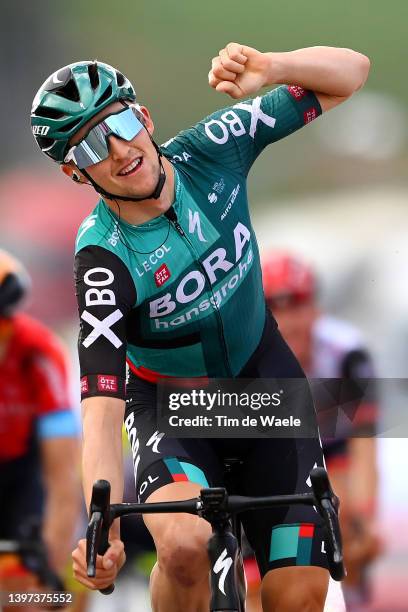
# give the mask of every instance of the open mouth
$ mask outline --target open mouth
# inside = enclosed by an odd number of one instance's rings
[[[118,173],[118,176],[125,177],[131,176],[138,172],[143,164],[143,157],[140,157],[135,159]]]

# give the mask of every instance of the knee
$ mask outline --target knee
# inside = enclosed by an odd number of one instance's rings
[[[313,588],[313,585],[307,586],[302,586],[294,584],[286,584],[274,591],[273,595],[262,592],[262,601],[264,609],[268,612],[322,612],[324,608],[325,593],[319,589]]]
[[[177,584],[186,588],[194,586],[205,579],[209,571],[209,563],[207,549],[208,535],[204,533],[198,534],[189,534],[187,529],[184,533],[180,531],[167,536],[157,546],[158,565],[160,570],[164,572],[169,580]]]

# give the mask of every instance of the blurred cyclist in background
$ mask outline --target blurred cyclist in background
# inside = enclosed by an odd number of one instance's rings
[[[38,525],[48,556],[49,568],[62,577],[69,560],[80,504],[79,433],[69,397],[66,361],[63,349],[53,333],[36,320],[18,311],[30,285],[30,280],[22,265],[5,251],[0,250],[0,540],[25,540],[34,525]],[[33,576],[14,560],[0,557],[0,590],[7,590],[10,563],[13,567],[11,574],[20,576],[17,590],[23,592],[33,585]]]
[[[267,302],[277,321],[281,332],[309,378],[337,378],[358,379],[375,378],[372,361],[360,331],[349,323],[330,316],[319,309],[316,278],[313,269],[299,258],[284,252],[273,252],[264,257],[262,267],[264,289]],[[351,606],[368,598],[366,575],[367,566],[379,553],[379,543],[374,525],[377,502],[377,476],[375,431],[378,409],[376,397],[363,397],[353,420],[353,429],[333,438],[323,440],[324,452],[328,471],[333,487],[341,501],[341,520],[343,533],[345,562],[349,574],[343,584],[346,602]],[[319,399],[315,395],[316,408],[319,412]]]

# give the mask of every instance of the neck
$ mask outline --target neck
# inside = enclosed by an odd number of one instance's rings
[[[118,216],[118,203],[120,207],[120,218],[133,225],[141,224],[149,221],[165,213],[173,203],[175,198],[175,178],[173,165],[163,156],[162,161],[163,167],[166,174],[166,180],[159,198],[157,199],[148,199],[135,202],[123,201],[119,199],[117,201],[106,198],[104,200],[111,210]]]

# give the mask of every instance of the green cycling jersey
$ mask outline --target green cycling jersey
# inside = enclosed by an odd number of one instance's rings
[[[290,134],[321,114],[321,108],[315,94],[299,87],[284,85],[254,99],[236,103],[231,107],[216,112],[161,146],[162,153],[175,165],[175,202],[168,213],[140,225],[133,226],[115,216],[102,199],[80,227],[76,244],[76,278],[81,328],[79,343],[82,377],[96,375],[105,364],[105,374],[123,380],[125,355],[131,368],[141,376],[153,380],[158,376],[197,376],[228,377],[237,375],[251,356],[259,343],[265,322],[265,308],[258,248],[249,214],[246,181],[251,165],[265,146]]]

